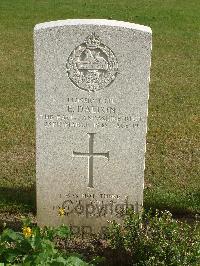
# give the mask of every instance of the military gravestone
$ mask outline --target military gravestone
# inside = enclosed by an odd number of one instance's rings
[[[37,187],[37,210],[38,220],[41,225],[57,225],[63,223],[69,224],[75,232],[86,233],[101,232],[107,224],[107,220],[114,220],[121,221],[128,208],[136,209],[142,205],[143,199],[143,186],[145,145],[146,139],[148,92],[150,72],[151,29],[144,26],[124,22],[101,20],[68,20],[37,24],[34,32],[35,46],[36,122],[36,165]],[[58,215],[62,209],[62,218]]]

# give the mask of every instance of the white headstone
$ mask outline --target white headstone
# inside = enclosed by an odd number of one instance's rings
[[[55,225],[66,223],[73,227],[74,231],[85,233],[101,232],[107,224],[108,220],[122,221],[127,209],[141,207],[143,200],[145,143],[146,139],[150,69],[151,47],[151,28],[126,22],[102,20],[87,20],[81,19],[50,22],[36,25],[34,33],[35,43],[36,111],[36,160],[37,194],[37,210],[38,220],[41,225]],[[59,211],[65,216],[59,216]]]

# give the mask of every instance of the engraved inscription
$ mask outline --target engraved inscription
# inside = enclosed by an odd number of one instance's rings
[[[68,75],[71,81],[79,88],[85,90],[89,92],[94,92],[102,89],[110,85],[114,80],[117,74],[118,68],[118,63],[116,57],[110,48],[103,44],[98,36],[94,33],[90,34],[82,44],[75,48],[70,55],[66,64],[67,70]]]
[[[133,114],[129,115],[119,115],[115,113],[113,115],[111,114],[105,115],[87,114],[89,115],[80,112],[72,115],[67,113],[53,115],[47,114],[41,115],[41,118],[44,119],[44,126],[47,128],[53,127],[54,128],[60,127],[65,128],[86,128],[90,127],[97,128],[111,128],[111,127],[115,129],[131,129],[135,130],[140,127],[139,126],[142,120],[141,117],[137,117],[137,116]],[[109,110],[113,110],[115,109],[111,109]]]
[[[95,133],[88,133],[89,139],[89,152],[87,153],[77,152],[73,151],[73,155],[75,156],[84,157],[88,157],[88,187],[93,188],[93,162],[94,156],[99,157],[106,157],[109,161],[109,152],[103,153],[94,153],[93,151],[94,141],[94,137]]]
[[[51,128],[63,128],[68,129],[85,128],[88,132],[92,128],[96,129],[103,128],[112,128],[118,130],[122,130],[126,129],[136,131],[140,127],[142,120],[140,113],[133,107],[131,111],[127,113],[123,110],[120,110],[120,106],[118,106],[116,100],[112,98],[105,98],[101,97],[97,98],[91,97],[68,97],[66,100],[66,104],[62,113],[46,114],[40,115],[40,118],[44,120],[44,126],[47,128],[53,127]]]
[[[106,217],[109,219],[116,218],[120,218],[126,215],[128,210],[131,209],[136,212],[138,212],[138,207],[137,202],[131,203],[128,196],[112,195],[110,193],[109,197],[102,197],[102,195],[108,196],[104,193],[97,195],[91,193],[92,197],[88,197],[88,195],[83,195],[73,194],[69,194],[65,195],[60,204],[52,209],[56,210],[61,208],[64,210],[65,216],[70,216],[75,215],[82,216],[86,218],[94,217],[98,218],[99,217]]]

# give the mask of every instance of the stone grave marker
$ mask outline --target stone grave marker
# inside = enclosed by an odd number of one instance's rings
[[[86,234],[102,232],[107,225],[107,221],[112,220],[121,221],[129,207],[136,211],[142,204],[143,200],[145,144],[146,140],[151,50],[151,28],[130,23],[108,20],[92,20],[78,19],[43,23],[36,25],[34,32],[35,54],[36,118],[36,168],[37,190],[37,213],[39,224],[55,226],[64,223],[70,225],[75,232]]]

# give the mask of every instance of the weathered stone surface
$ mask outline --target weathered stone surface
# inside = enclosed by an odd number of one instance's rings
[[[35,44],[36,106],[36,143],[37,211],[39,224],[56,225],[63,223],[70,224],[78,232],[100,232],[107,224],[107,220],[114,219],[120,221],[128,207],[133,208],[138,205],[142,205],[143,197],[143,190],[144,162],[147,122],[148,91],[150,71],[151,29],[144,26],[124,22],[101,20],[68,20],[45,23],[36,25],[34,33]],[[58,212],[59,208],[63,208],[66,216],[60,217]]]

